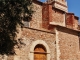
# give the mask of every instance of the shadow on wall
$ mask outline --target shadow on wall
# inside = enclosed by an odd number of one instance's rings
[[[59,31],[70,34],[77,36],[78,36],[78,32],[74,30],[70,29],[64,27],[58,26],[58,31]]]

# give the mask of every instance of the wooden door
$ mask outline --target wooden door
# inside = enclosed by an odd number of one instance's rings
[[[45,48],[41,45],[37,45],[34,50],[34,60],[46,60],[46,52]]]

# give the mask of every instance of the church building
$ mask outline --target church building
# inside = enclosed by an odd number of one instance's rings
[[[21,39],[21,42],[24,43],[21,47],[21,49],[14,49],[16,50],[16,54],[18,55],[14,56],[14,60],[80,60],[80,38],[79,40],[80,33],[78,21],[80,19],[73,13],[69,13],[68,10],[67,1],[63,0],[47,0],[46,2],[42,2],[39,0],[33,0],[33,8],[34,12],[32,18],[32,20],[30,21],[26,21],[24,22],[25,26],[24,27],[20,32],[18,36],[18,39]]]
[[[80,60],[80,31],[79,27],[80,27],[78,22],[79,18],[73,13],[69,13],[68,10],[67,1],[65,0],[48,0],[44,2],[42,2],[39,0],[33,0],[33,8],[34,12],[32,18],[32,20],[30,21],[24,21],[23,24],[24,22],[24,27],[22,28],[17,36],[18,36],[17,39],[21,42],[20,47],[21,48],[15,48],[16,54],[17,55],[13,56],[7,57],[7,60]]]

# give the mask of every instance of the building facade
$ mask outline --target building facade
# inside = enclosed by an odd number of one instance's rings
[[[33,12],[32,20],[30,21],[25,21],[24,24],[25,24],[24,27],[25,28],[19,29],[19,34],[17,34],[17,40],[20,41],[19,47],[21,48],[15,47],[15,49],[16,55],[12,56],[6,56],[2,59],[7,60],[80,60],[80,37],[79,39],[80,34],[79,34],[80,32],[78,24],[78,20],[79,18],[73,13],[68,13],[67,2],[64,0],[47,0],[47,1],[43,3],[43,2],[37,0],[33,0],[33,6],[34,14]],[[2,58],[0,59],[1,60]]]

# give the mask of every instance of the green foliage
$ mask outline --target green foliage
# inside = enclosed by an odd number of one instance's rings
[[[18,32],[16,28],[17,28],[17,25],[20,25],[22,27],[23,26],[22,21],[23,20],[28,20],[28,22],[31,18],[33,10],[32,12],[32,1],[30,0],[0,0],[0,54],[14,54],[15,53],[14,48],[14,47],[17,43],[16,39],[15,41],[16,33],[17,32]]]

